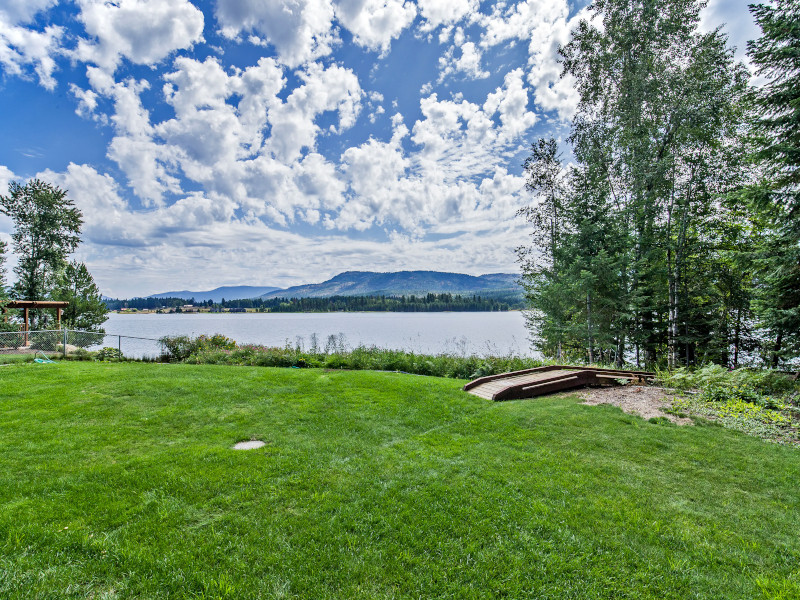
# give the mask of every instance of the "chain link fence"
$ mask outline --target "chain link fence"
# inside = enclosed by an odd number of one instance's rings
[[[79,356],[84,353],[97,352],[104,359],[118,359],[122,357],[143,360],[168,360],[163,343],[157,339],[99,333],[86,331],[62,329],[54,330],[0,332],[0,354],[34,354],[41,352],[54,354]]]

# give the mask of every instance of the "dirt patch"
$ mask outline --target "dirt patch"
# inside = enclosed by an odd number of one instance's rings
[[[667,414],[664,410],[669,408],[676,396],[665,390],[646,386],[629,385],[622,386],[585,389],[580,395],[585,399],[584,404],[590,405],[609,404],[621,408],[624,412],[638,415],[645,419],[664,417],[679,425],[692,425],[692,420],[688,418],[681,418],[671,414]]]

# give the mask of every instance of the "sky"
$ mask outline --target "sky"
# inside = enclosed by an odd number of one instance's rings
[[[557,49],[587,12],[585,1],[547,0],[239,0],[0,0],[0,194],[6,194],[9,180],[22,183],[36,177],[66,190],[84,216],[83,242],[74,257],[86,263],[105,296],[128,297],[181,289],[203,290],[225,285],[290,285],[322,281],[343,271],[437,270],[474,274],[517,271],[514,248],[527,242],[527,229],[517,210],[536,201],[525,191],[521,165],[533,140],[543,136],[564,140],[578,100],[569,79],[560,79]],[[759,35],[743,0],[712,0],[701,16],[704,30],[722,27],[741,59],[747,40]],[[0,238],[9,241],[13,223],[0,214]]]

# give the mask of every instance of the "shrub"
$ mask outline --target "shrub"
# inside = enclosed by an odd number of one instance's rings
[[[123,355],[118,348],[110,347],[104,347],[95,354],[95,359],[99,361],[118,361],[123,360]]]
[[[471,378],[477,372],[488,375],[509,371],[541,366],[543,361],[511,355],[498,357],[482,357],[453,354],[426,355],[364,346],[348,349],[341,336],[331,336],[323,348],[320,344],[312,345],[309,351],[303,350],[302,344],[292,344],[288,342],[282,347],[271,347],[249,344],[238,346],[231,340],[220,335],[191,338],[187,336],[175,336],[162,339],[170,358],[197,364],[222,364],[256,366],[395,371],[416,374],[465,379]]]
[[[236,349],[237,345],[235,341],[221,334],[214,334],[209,336],[205,335],[201,335],[195,338],[187,336],[164,336],[160,340],[164,347],[168,358],[174,360],[185,360],[193,355],[216,351],[231,351]]]

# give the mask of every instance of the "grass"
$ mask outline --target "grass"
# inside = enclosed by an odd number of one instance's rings
[[[460,392],[461,381],[388,373],[128,363],[64,363],[43,365],[17,364],[0,370],[0,598],[800,598],[800,541],[798,537],[800,452],[717,427],[679,427],[647,422],[608,406],[590,407],[569,395],[494,404]],[[232,444],[252,437],[268,443],[257,451],[234,451]]]

